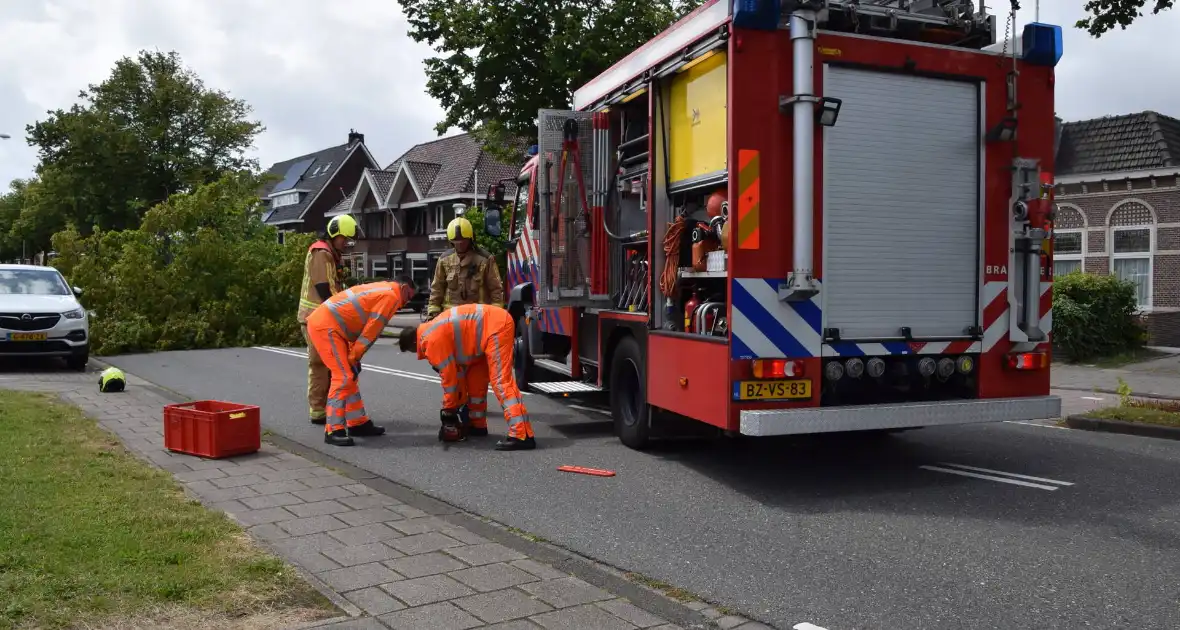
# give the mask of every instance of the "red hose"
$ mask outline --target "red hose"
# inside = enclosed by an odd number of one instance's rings
[[[663,272],[660,279],[660,289],[666,298],[672,297],[678,278],[678,268],[681,240],[683,232],[686,228],[687,223],[685,218],[682,216],[668,224],[666,234],[663,240],[663,247],[665,255],[665,263]]]

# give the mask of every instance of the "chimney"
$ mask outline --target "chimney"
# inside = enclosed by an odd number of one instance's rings
[[[364,134],[358,133],[354,129],[350,129],[348,137],[348,144],[350,147],[358,143],[364,144]]]

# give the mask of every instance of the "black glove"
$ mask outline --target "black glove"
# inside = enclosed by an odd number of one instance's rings
[[[362,366],[359,361],[352,365],[353,377],[358,378],[362,370]]]

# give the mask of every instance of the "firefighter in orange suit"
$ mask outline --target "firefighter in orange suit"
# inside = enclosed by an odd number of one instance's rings
[[[456,418],[460,408],[466,403],[471,422],[470,435],[486,435],[487,392],[490,384],[503,409],[508,425],[508,436],[496,444],[496,450],[526,450],[535,448],[535,438],[521,394],[514,379],[513,364],[514,321],[508,311],[501,307],[485,304],[469,304],[452,307],[434,319],[413,328],[402,329],[399,339],[399,347],[403,352],[416,351],[419,359],[426,359],[440,375],[443,389],[442,414],[445,429],[449,418]],[[485,425],[481,432],[478,421]]]
[[[354,444],[352,436],[378,436],[384,434],[385,428],[373,424],[367,415],[357,382],[363,356],[378,338],[392,316],[414,296],[413,282],[407,278],[399,278],[397,282],[379,282],[355,286],[325,301],[307,318],[308,329],[314,346],[331,371],[331,387],[326,408],[327,414],[325,442],[337,446],[350,446]]]
[[[325,407],[329,391],[331,372],[316,350],[308,331],[307,318],[321,303],[343,290],[344,274],[341,255],[351,239],[355,238],[357,233],[357,222],[351,216],[343,215],[330,219],[323,236],[311,245],[306,256],[297,318],[308,349],[308,383],[307,394],[311,424],[324,424],[326,416]]]

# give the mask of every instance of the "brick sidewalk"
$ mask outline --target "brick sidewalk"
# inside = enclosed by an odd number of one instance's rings
[[[1051,367],[1051,380],[1053,388],[1062,389],[1116,393],[1119,377],[1128,384],[1135,395],[1166,398],[1180,398],[1180,355],[1171,355],[1118,368],[1102,368],[1091,366],[1056,363]]]
[[[168,471],[204,504],[228,514],[278,555],[301,569],[305,577],[351,616],[350,620],[326,622],[323,628],[457,630],[474,628],[602,630],[646,628],[737,628],[748,630],[769,627],[698,604],[685,606],[637,586],[628,587],[634,600],[647,600],[644,608],[520,551],[472,531],[482,525],[485,536],[502,537],[495,528],[438,501],[369,474],[340,474],[309,459],[324,458],[308,452],[308,458],[265,443],[259,453],[222,460],[209,460],[167,452],[163,447],[162,407],[175,401],[130,374],[128,390],[120,394],[99,394],[95,373],[3,374],[0,387],[58,393],[121,438],[130,451]],[[606,586],[624,584],[621,578],[598,569],[578,574]],[[552,555],[558,567],[590,566]],[[337,467],[362,472],[342,464]]]

